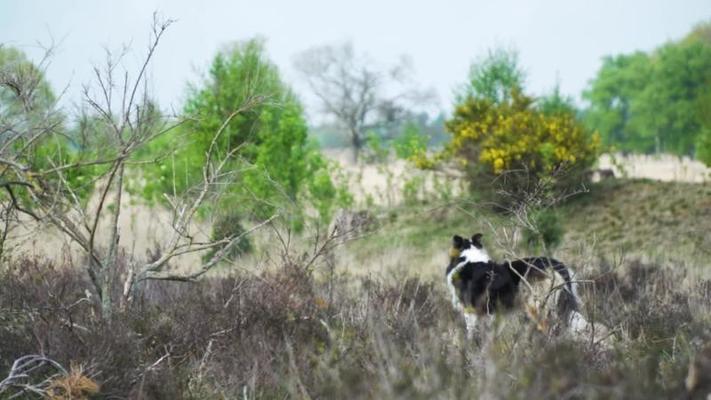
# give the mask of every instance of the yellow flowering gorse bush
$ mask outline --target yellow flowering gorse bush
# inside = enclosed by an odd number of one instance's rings
[[[455,158],[463,169],[470,170],[475,169],[486,174],[499,175],[506,171],[517,170],[524,170],[529,174],[539,177],[547,176],[560,167],[570,169],[580,167],[589,167],[596,159],[600,146],[599,134],[590,134],[576,119],[574,115],[563,113],[548,115],[534,108],[532,99],[515,90],[510,101],[505,103],[495,103],[486,99],[467,98],[455,108],[453,117],[447,123],[447,129],[453,136],[449,145],[432,159],[421,157],[416,160],[418,166],[425,168],[430,167],[440,161]]]

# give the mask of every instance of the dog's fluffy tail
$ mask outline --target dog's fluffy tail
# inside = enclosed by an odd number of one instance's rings
[[[510,266],[521,276],[535,276],[549,269],[555,271],[564,281],[564,286],[558,299],[558,306],[559,312],[563,315],[569,315],[574,312],[578,312],[581,306],[580,299],[577,292],[577,285],[573,271],[556,259],[545,257],[534,257],[513,261]]]
[[[595,343],[609,343],[607,338],[610,337],[610,330],[606,326],[589,322],[581,313],[582,305],[580,298],[577,291],[577,284],[575,274],[572,270],[559,261],[551,258],[540,257],[538,258],[528,258],[512,262],[511,265],[521,276],[533,276],[550,268],[558,274],[564,281],[564,286],[558,297],[557,307],[559,315],[563,317],[567,323],[572,333],[580,337],[588,338],[592,338]]]

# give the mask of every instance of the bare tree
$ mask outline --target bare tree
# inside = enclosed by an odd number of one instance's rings
[[[93,159],[58,165],[47,159],[49,167],[38,169],[18,161],[27,155],[16,149],[13,157],[0,158],[0,172],[14,178],[4,180],[9,196],[5,204],[6,209],[26,213],[57,228],[87,255],[85,269],[101,302],[102,311],[107,316],[116,304],[124,305],[131,300],[136,284],[148,280],[192,281],[200,277],[224,259],[231,248],[256,229],[270,222],[275,216],[261,222],[245,232],[207,240],[198,240],[192,222],[204,204],[216,202],[226,186],[237,177],[240,171],[232,169],[230,161],[238,155],[241,146],[228,150],[220,150],[217,144],[232,119],[250,110],[265,99],[257,93],[250,94],[243,103],[231,112],[213,136],[202,167],[202,179],[195,187],[182,193],[163,194],[173,216],[171,223],[172,233],[163,239],[161,253],[156,259],[144,262],[130,261],[125,272],[119,266],[119,222],[126,190],[125,176],[134,166],[161,161],[155,159],[143,160],[138,155],[138,151],[154,140],[183,124],[183,119],[163,116],[148,97],[146,72],[163,35],[173,21],[154,18],[150,43],[145,57],[134,79],[127,71],[118,72],[122,54],[116,57],[107,51],[106,66],[94,69],[96,87],[84,87],[84,98],[94,119],[87,134],[95,136],[90,142],[101,148],[90,153],[97,155]],[[101,171],[94,179],[98,193],[97,202],[83,202],[66,175],[76,173],[89,166],[99,166]],[[212,257],[194,270],[180,273],[166,269],[172,259],[181,255],[215,249]],[[20,127],[26,137],[36,130],[38,135],[50,136],[60,134],[56,129],[31,124]],[[31,206],[23,205],[13,193],[13,187],[21,187]],[[112,299],[112,287],[122,286],[120,299]],[[102,243],[100,232],[103,228],[109,231],[107,237]]]
[[[368,130],[386,124],[395,122],[403,116],[408,103],[429,102],[433,96],[431,92],[420,92],[409,87],[411,72],[411,66],[407,58],[403,57],[399,63],[388,70],[379,70],[367,56],[356,54],[350,42],[335,46],[328,45],[311,48],[297,55],[294,66],[305,79],[311,90],[321,103],[323,113],[335,119],[348,133],[353,153],[353,160],[357,161],[361,150],[365,143],[365,136]]]

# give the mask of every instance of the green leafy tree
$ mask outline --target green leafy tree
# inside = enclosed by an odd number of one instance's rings
[[[44,74],[50,50],[38,64],[32,61],[19,49],[0,45],[0,254],[3,253],[5,239],[9,233],[19,222],[17,215],[24,214],[35,219],[40,219],[37,203],[30,194],[30,189],[39,182],[59,192],[66,192],[66,187],[73,187],[72,194],[78,201],[86,201],[93,187],[90,170],[99,167],[66,168],[81,162],[82,154],[76,149],[65,127],[65,116],[56,106],[56,98]],[[58,169],[61,173],[52,173]]]
[[[590,104],[586,112],[586,122],[590,127],[599,130],[604,145],[609,146],[614,145],[625,151],[638,151],[647,152],[652,150],[654,146],[654,138],[642,130],[638,121],[634,119],[639,105],[637,100],[640,94],[651,78],[652,73],[648,56],[640,52],[632,54],[604,58],[602,67],[589,89],[584,92],[583,96]]]
[[[697,138],[697,144],[696,142],[697,150],[697,158],[705,164],[711,168],[711,129],[705,128]]]
[[[708,166],[711,166],[711,81],[709,83],[707,92],[700,97],[698,103],[698,114],[700,115],[701,131],[696,140],[696,157]]]
[[[641,129],[654,134],[657,149],[683,155],[693,155],[695,138],[700,133],[702,126],[698,106],[699,99],[708,90],[708,85],[711,81],[711,44],[698,41],[692,41],[675,44],[668,44],[658,49],[653,60],[654,76],[640,96]]]
[[[390,149],[384,137],[375,130],[370,130],[365,134],[366,148],[365,156],[363,157],[366,162],[375,163],[382,163],[387,162],[390,154]]]
[[[545,209],[534,212],[529,218],[531,223],[523,230],[523,240],[532,250],[549,252],[553,250],[559,245],[563,238],[564,234],[563,224],[559,215],[554,209]]]
[[[329,166],[313,143],[308,140],[308,132],[301,104],[289,88],[281,79],[277,68],[267,57],[262,40],[257,39],[231,45],[216,55],[204,81],[190,88],[184,111],[189,120],[181,129],[157,142],[150,150],[158,156],[167,149],[172,150],[160,167],[152,170],[152,177],[144,189],[145,196],[156,199],[164,192],[188,190],[200,177],[205,152],[213,145],[221,154],[234,153],[240,156],[231,163],[229,170],[239,176],[239,184],[223,189],[228,192],[222,203],[212,206],[231,209],[242,217],[254,217],[261,218],[274,213],[276,209],[287,210],[296,226],[302,222],[306,207],[315,210],[321,218],[328,219],[339,196],[339,190],[328,175]],[[213,133],[224,128],[224,133],[216,143],[212,141]],[[250,105],[247,109],[237,112],[243,105]]]
[[[510,101],[514,89],[522,90],[525,82],[525,73],[519,64],[517,51],[499,48],[490,51],[486,57],[473,64],[470,69],[468,82],[460,90],[457,96],[457,103],[461,102],[468,98],[486,99],[494,103],[504,103]]]
[[[393,147],[398,158],[405,159],[412,159],[425,154],[429,138],[422,134],[419,127],[415,123],[411,122],[406,124],[401,134],[393,140]]]
[[[52,107],[56,99],[54,94],[44,75],[42,65],[38,66],[31,62],[21,50],[13,47],[0,45],[0,78],[2,82],[0,89],[0,109],[4,117],[20,115],[22,111],[32,111],[37,114],[49,111]]]
[[[550,93],[544,96],[537,101],[537,108],[544,114],[553,116],[558,115],[571,115],[576,116],[579,112],[572,97],[561,94],[559,85],[556,85]]]
[[[0,46],[0,135],[0,146],[5,154],[0,155],[1,158],[14,160],[35,174],[44,175],[51,181],[60,177],[49,172],[61,166],[63,172],[61,176],[72,190],[79,201],[87,201],[94,185],[93,178],[99,169],[106,168],[99,165],[81,165],[87,160],[96,160],[98,156],[96,149],[106,149],[106,146],[86,146],[86,139],[97,140],[101,135],[98,129],[89,129],[86,118],[80,118],[78,123],[68,130],[65,115],[56,105],[56,97],[44,74],[50,52],[37,64],[30,61],[22,51],[16,48]],[[5,186],[4,195],[17,195],[17,199],[29,201],[24,190],[20,187]],[[6,179],[17,180],[10,176]]]
[[[223,142],[226,125],[267,101],[262,97],[236,105],[220,127],[206,137],[183,130],[181,135],[173,133],[183,120],[163,115],[148,96],[146,74],[161,38],[173,21],[160,19],[155,14],[148,49],[136,75],[120,68],[121,58],[107,54],[105,67],[96,67],[96,86],[83,91],[87,111],[76,128],[67,132],[53,124],[56,107],[54,103],[36,118],[34,111],[41,111],[42,107],[32,107],[33,94],[37,87],[38,77],[25,75],[22,68],[3,68],[0,72],[0,89],[8,90],[18,107],[19,118],[4,119],[0,163],[0,189],[20,188],[31,201],[20,203],[21,196],[0,197],[0,215],[5,223],[9,214],[23,212],[52,225],[85,256],[82,270],[86,272],[103,315],[109,318],[115,309],[129,307],[140,283],[149,280],[191,281],[199,278],[221,262],[234,247],[241,247],[245,236],[274,220],[275,216],[263,220],[247,229],[237,228],[225,233],[224,225],[216,224],[212,237],[194,240],[199,233],[193,219],[199,215],[209,218],[215,208],[227,209],[221,199],[230,194],[233,187],[241,187],[232,164],[242,147]],[[160,251],[148,260],[136,258],[125,264],[119,263],[122,246],[120,220],[126,201],[125,192],[136,182],[144,179],[152,184],[167,169],[164,161],[192,154],[188,151],[175,153],[165,145],[184,144],[183,149],[190,148],[192,142],[179,140],[198,138],[211,145],[197,156],[204,162],[187,171],[189,176],[196,168],[202,176],[191,187],[178,193],[177,187],[162,196],[172,216],[169,231],[157,238]],[[97,201],[91,205],[78,200],[76,186],[67,177],[93,167],[101,167],[98,176],[89,178],[98,182]],[[212,251],[211,257],[188,271],[175,271],[168,268],[172,260],[184,254]],[[54,154],[67,154],[53,146],[53,139],[69,138],[69,149],[88,158],[57,164]],[[240,208],[229,203],[233,210]],[[47,167],[38,163],[47,161]],[[6,237],[6,228],[0,240]],[[13,115],[9,111],[1,116]]]
[[[586,112],[586,122],[588,126],[601,132],[604,144],[626,151],[647,152],[670,152],[681,155],[692,155],[696,150],[697,138],[704,131],[703,112],[698,104],[708,91],[711,80],[711,43],[708,33],[711,29],[708,23],[700,25],[681,41],[668,43],[647,54],[642,52],[605,58],[602,67],[583,96],[590,104]]]

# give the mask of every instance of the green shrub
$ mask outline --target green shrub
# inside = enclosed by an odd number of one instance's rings
[[[406,205],[414,205],[419,203],[422,199],[422,194],[424,191],[424,187],[425,181],[423,176],[419,175],[415,175],[405,181],[404,185],[402,190],[403,200]]]
[[[418,156],[425,154],[428,142],[428,137],[422,134],[415,123],[408,123],[405,126],[401,134],[396,137],[393,141],[393,146],[395,153],[398,158],[407,160],[416,158]]]
[[[523,239],[528,246],[533,249],[542,249],[548,251],[552,251],[559,245],[563,238],[564,232],[563,225],[558,213],[552,209],[547,209],[534,212],[531,221],[531,226],[525,229]]]
[[[242,219],[238,213],[233,210],[223,215],[218,215],[212,226],[211,240],[216,241],[231,235],[239,235],[244,234],[245,230],[242,224]],[[249,238],[245,236],[232,246],[226,255],[227,259],[232,259],[238,256],[249,252],[252,248]],[[204,262],[210,260],[220,248],[215,248],[206,253],[203,257]]]

